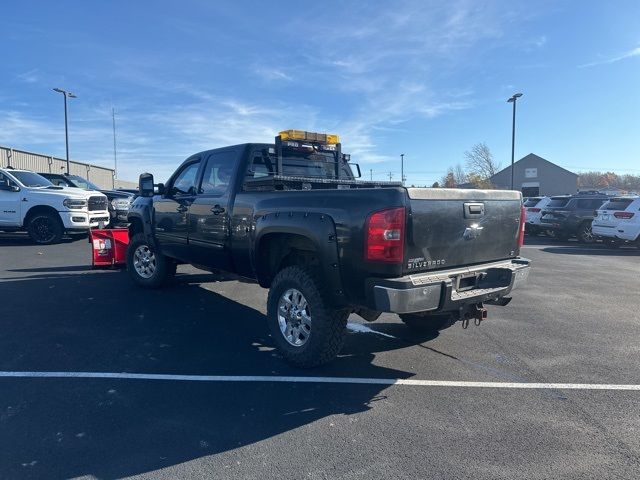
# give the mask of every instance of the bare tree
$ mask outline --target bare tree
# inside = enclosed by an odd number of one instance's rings
[[[500,170],[500,164],[495,161],[489,148],[484,142],[473,145],[471,150],[464,153],[466,160],[467,171],[483,180],[488,180]]]
[[[456,184],[460,185],[468,182],[468,176],[463,167],[459,163],[454,166],[453,172]]]

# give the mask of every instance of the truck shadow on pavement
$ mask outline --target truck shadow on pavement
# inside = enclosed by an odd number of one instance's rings
[[[117,478],[150,472],[206,456],[212,477],[226,477],[224,468],[234,468],[242,455],[233,450],[267,440],[285,432],[298,436],[297,428],[319,421],[331,422],[327,417],[365,412],[384,398],[382,385],[348,385],[300,383],[219,383],[147,380],[0,378],[0,462],[3,478],[66,478],[89,475],[99,478]],[[264,304],[259,287],[222,284],[224,288],[236,286],[240,296],[237,302],[192,282],[194,277],[180,276],[175,286],[154,292],[133,287],[125,272],[91,272],[47,277],[50,272],[41,271],[46,277],[13,279],[0,283],[3,301],[0,317],[0,368],[4,371],[64,371],[228,375],[346,376],[382,378],[408,378],[414,374],[372,364],[375,352],[407,347],[407,340],[355,334],[348,337],[342,356],[328,366],[313,370],[296,370],[286,365],[273,349],[263,313],[243,303]],[[414,338],[416,344],[432,337]],[[273,447],[257,446],[265,453]]]

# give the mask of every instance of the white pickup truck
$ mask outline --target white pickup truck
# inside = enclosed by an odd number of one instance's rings
[[[97,227],[101,223],[107,225],[110,219],[107,197],[103,194],[78,188],[55,186],[48,180],[34,172],[9,167],[0,169],[0,231],[26,230],[33,241],[39,244],[52,244],[60,241],[64,233],[85,233],[92,227]]]

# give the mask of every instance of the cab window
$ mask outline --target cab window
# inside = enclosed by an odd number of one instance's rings
[[[197,174],[200,164],[199,160],[185,166],[177,175],[174,180],[171,189],[171,194],[176,195],[195,195]]]
[[[261,153],[255,153],[252,161],[245,175],[245,182],[255,180],[257,180],[273,175],[274,171],[274,168],[270,158],[262,155]]]

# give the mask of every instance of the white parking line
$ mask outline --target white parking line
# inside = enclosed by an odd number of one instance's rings
[[[493,388],[506,389],[553,389],[592,390],[612,390],[640,391],[640,385],[630,384],[593,384],[559,383],[498,382],[454,381],[378,378],[340,377],[270,376],[233,376],[199,375],[155,374],[127,373],[95,372],[76,372],[16,371],[14,372],[0,372],[0,378],[76,378],[99,379],[152,380],[178,381],[219,382],[254,382],[277,383],[317,383],[350,384],[394,385],[429,387]]]

